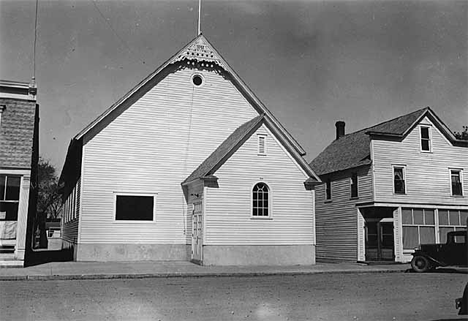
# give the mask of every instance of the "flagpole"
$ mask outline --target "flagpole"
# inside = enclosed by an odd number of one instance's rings
[[[198,34],[196,35],[200,35],[201,33],[201,0],[199,0],[198,21]]]

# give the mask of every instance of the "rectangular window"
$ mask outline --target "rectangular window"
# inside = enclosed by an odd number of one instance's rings
[[[358,177],[357,173],[352,173],[351,180],[351,198],[357,198],[358,196]]]
[[[116,211],[115,216],[116,220],[146,221],[154,221],[154,209],[155,207],[154,196],[128,195],[116,195]]]
[[[258,154],[261,155],[266,155],[266,136],[264,135],[258,135]]]
[[[430,131],[430,127],[420,127],[421,146],[421,150],[424,151],[431,151],[431,146]]]
[[[331,181],[332,180],[328,179],[326,181],[326,200],[331,200]]]
[[[404,250],[412,250],[420,244],[435,243],[435,237],[436,233],[435,224],[435,213],[433,209],[407,208],[402,208],[403,245]]]
[[[406,189],[405,186],[405,167],[393,167],[394,173],[394,193],[399,194],[405,194]]]
[[[21,176],[0,175],[0,220],[17,221],[20,192]]]
[[[451,180],[451,191],[453,196],[462,196],[463,194],[462,181],[462,177],[461,170],[450,170]]]
[[[438,211],[439,231],[440,243],[446,243],[446,236],[447,232],[466,228],[467,221],[468,215],[468,211],[460,210],[453,210],[439,209]]]

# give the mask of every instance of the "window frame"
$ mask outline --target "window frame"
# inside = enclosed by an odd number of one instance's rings
[[[0,195],[0,202],[3,203],[17,204],[16,215],[16,221],[18,221],[20,202],[22,194],[22,190],[21,192],[23,181],[23,176],[14,174],[2,173],[0,176],[4,176],[4,186],[3,195]],[[17,178],[19,179],[18,192],[18,199],[9,199],[7,198],[8,188],[8,182],[9,178]],[[0,218],[0,221],[6,221],[6,215],[5,218]],[[5,212],[5,216],[6,214],[8,212]]]
[[[438,231],[439,243],[446,243],[446,234],[449,230],[454,231],[466,229],[466,222],[464,222],[462,212],[468,212],[468,211],[461,209],[454,209],[446,208],[442,207],[437,209],[437,215]],[[458,218],[458,224],[453,224],[451,220],[451,213],[456,213]],[[447,218],[446,222],[441,222],[442,210],[444,215],[445,213]]]
[[[406,195],[407,193],[407,188],[406,169],[406,165],[392,165],[392,178],[393,194],[398,195]],[[403,191],[396,191],[396,186],[395,181],[396,183],[395,177],[395,173],[396,169],[400,169],[402,170],[403,182]]]
[[[157,197],[157,193],[132,192],[131,192],[114,192],[113,199],[113,219],[114,223],[123,224],[152,224],[156,223],[156,213]],[[147,197],[153,197],[153,213],[152,220],[127,220],[117,219],[117,196],[124,196]]]
[[[353,172],[352,174],[351,172],[350,183],[350,197],[351,199],[355,199],[359,198],[359,181],[357,172]],[[354,196],[353,191],[355,191],[355,195]]]
[[[272,190],[270,186],[271,185],[264,181],[257,181],[251,186],[250,193],[250,203],[251,213],[250,218],[256,220],[256,219],[263,220],[271,220],[273,215],[273,205],[272,198],[273,200],[272,194]],[[268,215],[264,216],[255,215],[254,212],[255,209],[253,204],[254,200],[254,188],[259,184],[263,184],[267,187],[268,197],[268,205],[267,209]]]
[[[267,135],[265,134],[257,134],[257,154],[260,156],[266,156],[267,154]],[[261,150],[261,143],[260,143],[263,138],[263,153]]]
[[[419,245],[422,241],[421,242],[422,234],[422,229],[429,228],[434,229],[434,243],[437,240],[438,226],[437,222],[438,212],[433,208],[405,207],[402,207],[401,211],[401,215],[402,237],[404,228],[405,227],[412,227],[417,229],[418,237],[418,241],[416,246],[409,248],[410,247],[405,248],[404,240],[402,238],[402,246],[404,253],[408,253],[413,251],[415,247]],[[422,210],[422,222],[418,223],[414,221],[414,210]],[[411,223],[404,222],[403,215],[405,210],[411,210]],[[426,222],[427,216],[426,211],[432,211],[432,222]]]
[[[191,82],[193,87],[198,88],[203,87],[205,84],[205,78],[201,73],[197,72],[191,75]],[[199,77],[201,79],[201,83],[199,85],[195,84],[194,78]]]
[[[459,168],[449,168],[449,179],[450,189],[450,193],[452,197],[463,197],[464,195],[463,176],[463,169]],[[454,172],[458,172],[458,176],[460,183],[460,193],[462,194],[454,194],[452,178],[452,173]]]
[[[431,153],[432,151],[432,127],[429,125],[421,125],[420,127],[419,125],[420,147],[420,151],[424,153]],[[422,133],[423,129],[426,129],[427,127],[428,134],[428,138],[423,138],[423,134]],[[428,142],[428,150],[423,149],[423,140],[427,140]]]

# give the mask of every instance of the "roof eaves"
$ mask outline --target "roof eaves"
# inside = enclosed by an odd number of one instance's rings
[[[287,138],[282,128],[275,127],[272,119],[268,117],[265,117],[265,122],[266,126],[270,129],[275,136],[278,137],[284,146],[310,178],[314,179],[318,182],[321,181],[319,177],[303,157],[303,156]]]
[[[359,168],[365,166],[371,165],[372,163],[373,162],[369,159],[364,161],[363,161],[358,164],[356,164],[349,166],[345,168],[339,169],[337,170],[324,172],[319,175],[321,177],[328,175],[342,172],[350,170]]]
[[[220,57],[225,65],[228,71],[244,90],[254,101],[268,117],[270,117],[277,127],[278,126],[282,130],[291,142],[302,156],[306,154],[305,150],[302,147],[294,138],[284,127],[261,101],[245,82],[242,79],[232,68],[223,57],[205,37],[203,37],[206,41]]]

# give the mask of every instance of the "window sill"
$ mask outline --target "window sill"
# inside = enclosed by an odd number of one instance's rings
[[[404,196],[408,194],[404,193],[399,193],[395,192],[392,194],[397,195],[399,195]]]
[[[357,197],[351,197],[350,200],[358,200],[359,199],[358,195]]]
[[[273,220],[273,218],[271,217],[259,217],[253,216],[249,218],[252,220]]]
[[[112,223],[119,224],[154,224],[157,222],[154,220],[114,220],[114,222]]]
[[[267,154],[264,154],[258,153],[257,156],[267,156]]]
[[[331,198],[330,200],[326,200],[323,202],[327,204],[328,203],[332,203],[332,202]]]
[[[463,198],[466,196],[462,195],[451,195],[452,198]]]

